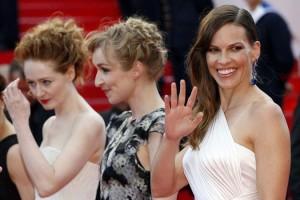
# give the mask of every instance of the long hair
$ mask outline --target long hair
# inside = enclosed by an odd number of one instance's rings
[[[197,103],[194,109],[194,112],[202,111],[204,115],[201,123],[194,131],[189,138],[189,142],[194,149],[197,148],[205,135],[209,126],[214,119],[217,112],[220,107],[220,96],[217,83],[216,82],[209,72],[206,58],[206,54],[210,46],[212,40],[216,32],[222,27],[227,24],[232,24],[243,27],[245,30],[247,38],[251,44],[258,40],[255,24],[249,12],[245,10],[232,5],[225,5],[216,8],[209,12],[201,22],[196,41],[189,52],[187,58],[188,72],[193,85],[198,87],[199,93],[198,91]]]

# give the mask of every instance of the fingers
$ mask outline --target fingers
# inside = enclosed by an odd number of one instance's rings
[[[19,78],[17,78],[17,79],[11,82],[6,88],[3,93],[8,97],[13,96],[15,92],[15,91],[19,90],[18,87]]]
[[[181,80],[180,83],[180,90],[178,100],[178,105],[184,106],[185,105],[186,91],[186,85],[184,80]]]
[[[170,100],[168,95],[165,95],[164,98],[165,108],[165,112],[167,115],[170,111],[170,101],[169,103]]]
[[[23,98],[23,95],[20,89],[18,88],[19,78],[15,80],[10,83],[3,92],[3,95],[4,103],[7,105],[8,102],[13,100],[14,101],[19,100]]]
[[[196,101],[197,97],[197,87],[193,87],[191,94],[188,99],[187,103],[187,107],[190,107],[192,109]]]
[[[177,91],[176,84],[173,82],[171,85],[171,108],[175,108],[177,105]]]

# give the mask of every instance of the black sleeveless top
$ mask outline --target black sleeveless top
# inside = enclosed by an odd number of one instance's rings
[[[9,149],[14,145],[18,143],[17,141],[17,137],[14,133],[14,135],[10,135],[5,138],[1,141],[0,142],[0,166],[2,167],[2,171],[0,174],[0,200],[21,200],[17,189],[15,184],[12,181],[9,175],[9,173],[7,167],[7,154]]]

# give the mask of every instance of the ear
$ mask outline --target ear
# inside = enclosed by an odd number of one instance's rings
[[[143,63],[139,61],[135,61],[131,70],[132,72],[133,78],[136,79],[138,78],[143,74],[144,70],[144,65]]]
[[[66,74],[68,80],[73,81],[74,81],[76,74],[74,65],[70,65],[67,70],[65,74]]]
[[[254,62],[259,58],[261,49],[261,45],[259,41],[255,41],[252,47],[252,58],[253,56],[252,61]]]

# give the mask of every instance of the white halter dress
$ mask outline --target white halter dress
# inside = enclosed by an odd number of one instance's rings
[[[46,198],[41,198],[36,191],[35,193],[35,200],[95,200],[98,185],[99,181],[99,165],[91,162],[87,162],[80,172],[69,183],[60,190],[54,194]],[[48,146],[45,147],[41,147],[40,149],[43,154],[49,163],[53,164],[61,152],[61,150]]]
[[[185,175],[195,196],[195,200],[259,200],[256,184],[256,165],[255,154],[250,150],[243,146],[236,143],[233,139],[231,134],[223,111],[220,108],[215,119],[211,124],[206,135],[197,150],[188,149],[183,158],[183,166]]]

